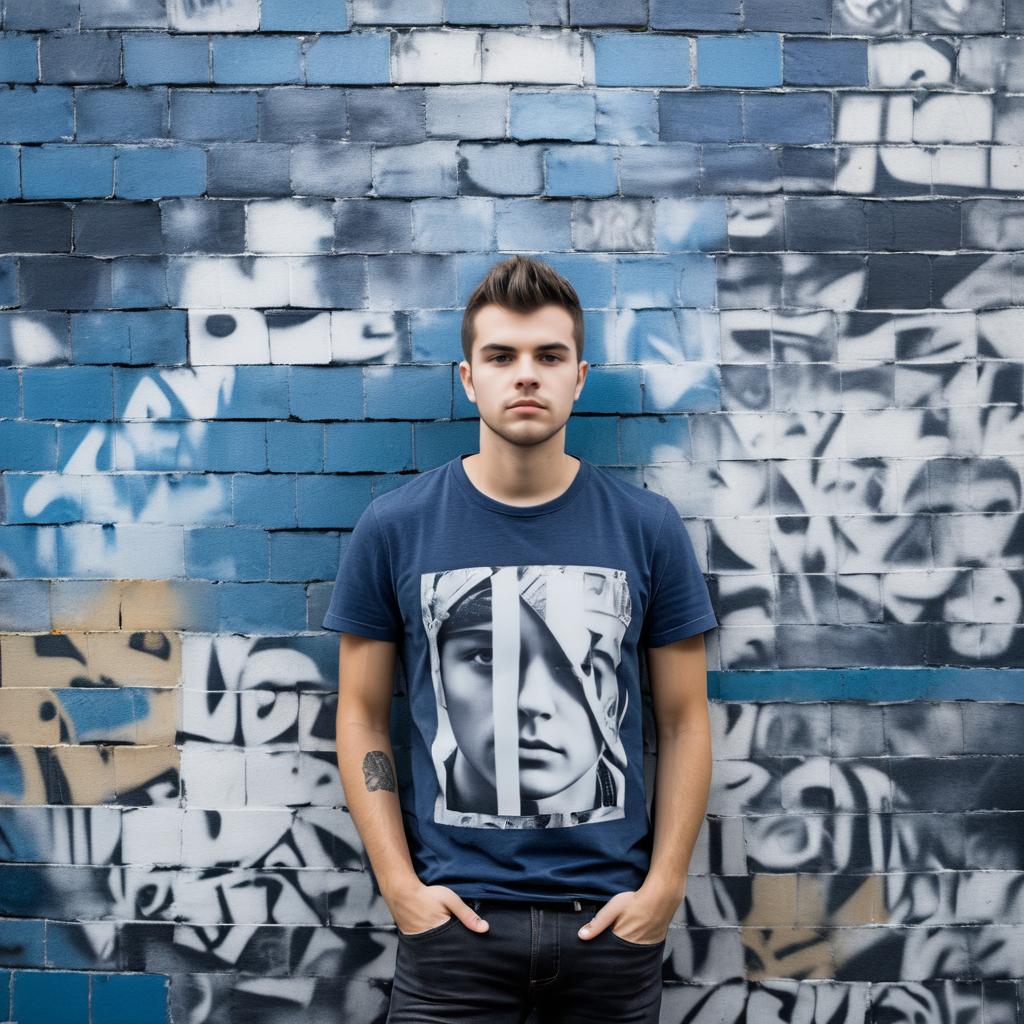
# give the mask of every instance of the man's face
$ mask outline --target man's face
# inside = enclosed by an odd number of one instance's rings
[[[522,605],[519,694],[519,774],[521,797],[536,800],[555,795],[570,786],[595,765],[602,748],[578,683],[563,653],[543,625],[535,612],[525,601]],[[496,784],[492,695],[493,640],[491,623],[483,622],[451,631],[441,646],[441,665],[449,719],[460,750],[483,779]],[[615,689],[614,667],[609,667],[607,658],[595,657],[599,694]]]
[[[482,423],[506,441],[517,446],[532,446],[548,440],[563,428],[582,389],[588,364],[577,360],[572,317],[564,308],[550,303],[528,313],[519,313],[494,304],[479,308],[474,318],[475,338],[472,350],[472,363],[460,362],[460,375],[469,397],[477,405]],[[524,399],[535,401],[541,408],[513,408],[511,404]]]

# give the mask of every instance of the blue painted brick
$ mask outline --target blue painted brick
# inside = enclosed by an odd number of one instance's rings
[[[297,83],[302,82],[300,42],[299,38],[290,36],[227,36],[213,39],[213,82],[227,84],[278,84]]]
[[[496,236],[497,248],[502,251],[521,252],[552,250],[570,250],[572,246],[572,203],[540,200],[531,198],[497,199],[496,204]]]
[[[257,471],[266,469],[265,431],[264,424],[256,422],[211,422],[206,425],[205,441],[200,444],[199,465],[194,467],[211,471]]]
[[[285,583],[224,583],[217,586],[220,624],[220,631],[233,631],[259,634],[304,631],[307,623],[305,585]]]
[[[551,146],[544,152],[547,171],[546,193],[550,195],[582,196],[597,197],[614,195],[617,190],[614,147],[601,146]]]
[[[429,366],[367,367],[365,371],[366,406],[368,418],[376,419],[437,419],[449,416],[451,412],[452,384],[450,366]]]
[[[677,267],[671,259],[663,256],[621,257],[617,262],[616,279],[617,284],[616,303],[619,308],[654,308],[671,309],[678,300]],[[722,234],[725,234],[725,207],[722,203]]]
[[[20,298],[19,291],[19,261],[17,257],[11,256],[0,257],[0,305],[7,306],[14,306],[18,304]],[[102,295],[102,288],[99,293]]]
[[[305,528],[324,528],[333,529],[353,527],[370,499],[370,478],[366,476],[321,476],[299,476],[296,481],[297,511],[298,526]]]
[[[0,90],[0,142],[37,142],[71,140],[75,130],[72,109],[72,89],[60,86],[16,86],[10,89]]]
[[[112,374],[109,368],[94,366],[69,366],[65,367],[34,367],[23,370],[23,388],[24,414],[27,419],[43,420],[50,419],[73,420],[110,420],[113,414],[112,397]]]
[[[49,609],[49,585],[47,581],[35,579],[0,579],[0,630],[25,632],[44,631],[51,629]],[[6,965],[15,966],[20,965],[43,966],[44,921],[17,922],[8,920],[4,922],[4,938],[9,951],[4,954]]]
[[[697,83],[702,86],[730,86],[763,87],[780,85],[782,80],[781,63],[781,39],[779,35],[764,33],[746,33],[732,36],[702,36],[697,38]]]
[[[121,39],[119,33],[110,31],[88,31],[46,35],[41,38],[40,53],[41,81],[56,83],[118,83],[121,76]]]
[[[737,29],[741,28],[741,0],[687,0],[686,4],[677,0],[650,0],[650,26],[655,29],[722,30]]]
[[[597,142],[627,145],[637,145],[653,143],[658,140],[657,94],[652,90],[610,90],[597,91],[596,138]]]
[[[291,367],[289,390],[291,414],[303,420],[348,419],[362,419],[364,406],[362,369],[358,367]]]
[[[18,416],[20,412],[19,385],[18,369],[11,367],[2,367],[0,371],[0,419],[12,419]]]
[[[55,534],[56,526],[29,524],[8,524],[0,527],[0,551],[6,565],[10,565],[13,576],[17,578],[46,578],[56,576],[58,567]],[[7,482],[18,474],[9,474],[4,477]]]
[[[868,45],[866,40],[850,39],[786,38],[784,48],[784,82],[788,85],[822,85],[855,86],[868,84]]]
[[[6,498],[6,518],[9,523],[45,523],[49,524],[80,521],[82,512],[81,479],[70,474],[62,474],[58,481],[51,474],[7,473],[2,477]],[[48,495],[44,505],[34,499],[42,491]],[[27,511],[25,501],[31,492],[32,500]]]
[[[339,0],[261,0],[261,31],[297,31],[302,32],[343,31],[349,28],[347,5]]]
[[[412,358],[414,362],[442,362],[450,360],[461,360],[461,345],[459,340],[462,315],[460,310],[421,310],[410,311]]]
[[[190,577],[220,580],[266,580],[269,573],[269,546],[267,534],[263,529],[249,529],[234,526],[227,528],[216,528],[187,530],[185,534],[185,559],[186,575]]]
[[[118,142],[139,141],[166,137],[166,125],[167,89],[163,87],[141,88],[81,88],[76,90],[76,118],[77,140],[81,142]]]
[[[162,975],[118,974],[118,975],[92,975],[92,1024],[166,1024],[168,1017],[168,979]]]
[[[745,133],[748,140],[802,144],[810,144],[831,141],[832,131],[831,94],[822,93],[748,94],[743,95],[744,106]]]
[[[130,361],[130,339],[126,315],[119,312],[84,312],[71,315],[71,343],[74,362],[78,364],[100,364]]]
[[[445,21],[450,24],[477,25],[505,25],[556,24],[550,18],[546,21],[538,17],[538,8],[529,0],[507,0],[499,6],[495,5],[492,0],[446,0],[444,7]]]
[[[238,474],[232,477],[233,522],[242,525],[258,525],[267,528],[288,528],[297,526],[296,509],[296,486],[295,477],[275,474],[258,475]]]
[[[123,198],[160,198],[166,196],[201,195],[205,188],[205,152],[197,147],[151,148],[119,148],[116,163],[116,195]]]
[[[176,139],[195,141],[248,141],[257,139],[257,114],[258,98],[255,91],[172,90],[169,133]]]
[[[10,1018],[10,1004],[11,972],[7,971],[0,971],[0,1015],[6,1020]]]
[[[694,142],[739,141],[743,138],[741,107],[741,96],[737,93],[690,93],[670,92],[661,94],[659,100],[660,140],[665,141],[690,141]]]
[[[569,420],[566,430],[566,450],[571,454],[580,454],[594,462],[607,465],[613,465],[617,462],[618,454],[617,422],[615,417],[603,416],[592,416]]]
[[[36,82],[38,77],[37,52],[37,41],[35,36],[4,32],[0,36],[0,65],[3,69],[3,78],[6,83],[27,83]]]
[[[596,84],[602,86],[688,86],[691,82],[689,42],[686,37],[671,35],[660,36],[641,33],[598,34],[594,41],[594,59]]]
[[[385,471],[396,472],[414,468],[411,425],[407,423],[336,423],[327,425],[325,429],[325,469],[329,472]]]
[[[415,200],[412,205],[414,249],[427,252],[493,251],[494,223],[494,201],[487,197],[460,197]]]
[[[79,0],[49,0],[45,3],[41,3],[37,0],[6,0],[4,7],[4,24],[7,29],[31,30],[71,29],[78,26],[80,15]]]
[[[594,140],[595,136],[596,103],[593,93],[575,92],[528,92],[512,91],[510,98],[509,129],[511,137],[521,139],[563,139],[582,142]]]
[[[595,367],[590,370],[585,387],[574,406],[574,413],[619,413],[640,412],[642,407],[641,374],[639,367],[618,366],[616,367]]]
[[[268,469],[272,472],[315,472],[323,469],[324,435],[323,425],[316,423],[270,422],[266,424]]]
[[[102,471],[113,471],[113,425],[83,422],[81,423],[59,423],[56,427],[57,449],[57,469],[62,472],[69,471],[69,464],[76,455],[83,455],[90,460],[88,464],[91,470]]]
[[[662,251],[719,251],[727,248],[727,212],[725,197],[665,199],[658,203],[656,210],[655,229],[655,247]]]
[[[19,158],[20,148],[13,146],[0,146],[0,199],[14,198],[21,195],[21,175],[19,165]]]
[[[334,579],[339,557],[339,538],[337,533],[303,531],[299,532],[275,531],[270,534],[271,550],[271,581],[298,582]]]
[[[130,361],[134,364],[150,364],[171,365],[184,363],[187,358],[187,314],[185,310],[169,309],[126,313],[130,342]]]
[[[49,971],[18,971],[14,976],[13,999],[14,1018],[19,1024],[88,1024],[88,975],[84,973]],[[6,929],[10,922],[5,922]]]
[[[310,44],[306,53],[306,79],[309,84],[387,84],[390,80],[390,39],[386,32],[358,32],[345,36],[322,36]]]
[[[22,154],[23,196],[27,199],[105,197],[112,195],[115,148],[108,146],[48,145],[26,148]]]
[[[684,415],[650,416],[624,417],[620,420],[620,457],[623,464],[646,466],[664,460],[667,453],[671,460],[692,458],[689,417]]]
[[[156,84],[182,84],[205,83],[210,82],[209,53],[209,39],[204,36],[181,36],[152,33],[139,34],[125,33],[123,40],[124,54],[124,77],[127,85],[142,86]]]
[[[288,384],[290,367],[270,365],[239,365],[234,372],[234,381],[230,401],[219,414],[234,419],[286,419],[289,414]]]

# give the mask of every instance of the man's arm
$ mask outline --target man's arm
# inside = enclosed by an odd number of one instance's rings
[[[341,633],[339,659],[339,691],[336,720],[336,742],[339,770],[348,808],[364,845],[385,901],[392,907],[399,890],[418,884],[403,826],[389,728],[393,681],[397,657],[396,643]]]
[[[650,868],[643,888],[678,906],[684,897],[688,867],[697,837],[705,818],[712,771],[711,734],[707,703],[707,665],[703,633],[654,648],[646,648],[658,747],[654,805],[654,843]]]

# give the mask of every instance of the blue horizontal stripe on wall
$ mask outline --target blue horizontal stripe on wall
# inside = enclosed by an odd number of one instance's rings
[[[711,699],[730,701],[771,700],[804,701],[865,700],[869,701],[934,700],[986,700],[991,701],[1024,700],[1024,670],[988,668],[872,668],[868,669],[820,669],[765,671],[708,671],[708,694]]]

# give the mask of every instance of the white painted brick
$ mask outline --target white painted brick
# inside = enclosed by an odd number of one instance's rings
[[[479,32],[442,30],[416,30],[395,36],[392,51],[392,81],[398,83],[434,83],[479,82],[481,78],[481,40]]]
[[[881,88],[918,88],[951,85],[953,78],[952,47],[939,41],[936,45],[932,40],[916,39],[872,40],[868,47],[868,79],[871,86]]]
[[[575,33],[560,31],[542,31],[528,35],[509,32],[485,32],[483,36],[483,80],[487,82],[506,82],[518,84],[543,83],[584,85],[582,67],[580,37]]]
[[[331,358],[333,362],[344,363],[356,361],[369,361],[377,357],[392,355],[397,358],[402,341],[401,314],[389,311],[378,312],[364,311],[334,310],[330,312],[331,322]]]
[[[289,832],[292,826],[292,812],[286,808],[254,809],[243,808],[217,811],[218,818],[212,819],[206,811],[188,809],[181,824],[181,865],[189,867],[201,867],[216,862],[224,862],[247,866],[261,858]]]
[[[246,250],[254,252],[281,253],[324,253],[331,252],[334,234],[331,201],[324,199],[276,199],[250,202],[246,208]]]
[[[331,312],[323,311],[293,322],[284,322],[279,319],[270,319],[269,324],[270,361],[279,364],[314,365],[330,364],[331,360]]]
[[[974,142],[991,140],[993,124],[992,100],[990,96],[972,95],[939,94],[928,97],[915,108],[913,116],[913,137],[915,142]]]
[[[175,807],[138,807],[124,810],[122,821],[122,848],[123,858],[126,863],[176,866],[181,863],[182,843],[182,828],[185,810]]]
[[[913,98],[908,95],[897,95],[839,94],[836,98],[838,103],[836,142],[912,142],[913,112]]]
[[[186,804],[189,808],[221,808],[240,807],[245,804],[245,757],[243,751],[236,748],[212,746],[203,742],[187,742],[183,744],[181,755],[181,774]]]
[[[985,189],[989,180],[988,153],[998,151],[998,146],[990,150],[972,146],[939,146],[933,151],[932,162],[932,182],[938,192],[943,186],[966,187]]]

